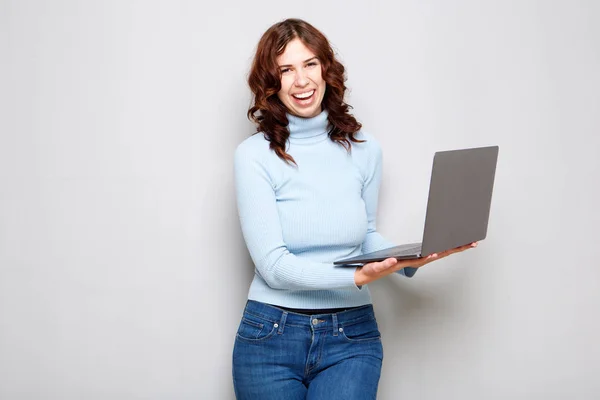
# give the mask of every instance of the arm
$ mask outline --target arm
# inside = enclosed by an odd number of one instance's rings
[[[372,142],[367,164],[368,167],[362,193],[363,200],[365,205],[368,222],[368,227],[366,236],[362,246],[362,250],[363,254],[388,248],[396,246],[384,238],[376,229],[376,219],[378,200],[382,171],[382,151],[378,142],[369,136],[368,140]],[[396,272],[399,274],[408,277],[413,277],[418,268],[405,267]]]
[[[236,150],[234,162],[235,183],[238,211],[243,235],[250,254],[258,272],[268,285],[275,289],[317,290],[326,289],[340,289],[359,290],[354,281],[355,268],[339,267],[329,263],[314,262],[300,258],[289,252],[283,239],[281,225],[276,205],[276,198],[271,178],[265,164],[267,160],[260,161],[260,154],[255,154],[254,149],[241,146]]]

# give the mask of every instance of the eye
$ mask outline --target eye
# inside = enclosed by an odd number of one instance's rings
[[[283,74],[284,74],[292,70],[289,68],[284,68],[279,71]]]
[[[317,65],[319,64],[315,61],[313,61],[309,63],[308,62],[307,66],[312,67],[316,66]]]

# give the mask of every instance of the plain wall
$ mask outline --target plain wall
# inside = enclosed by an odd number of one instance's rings
[[[306,1],[302,2],[84,1],[0,1],[0,399],[232,399],[231,351],[253,269],[239,229],[233,186],[232,158],[235,146],[255,130],[244,116],[251,98],[245,79],[257,41],[269,25],[288,17],[305,18],[328,36],[348,70],[349,101],[356,116],[384,147],[384,169],[379,212],[379,231],[397,243],[421,239],[432,155],[437,150],[498,144],[500,152],[488,237],[477,249],[426,266],[412,279],[394,276],[370,285],[386,350],[379,399],[599,399],[600,265],[598,261],[600,112],[600,3],[596,1]]]

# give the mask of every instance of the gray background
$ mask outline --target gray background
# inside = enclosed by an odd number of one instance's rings
[[[386,352],[379,399],[597,399],[600,395],[600,321],[600,274],[597,250],[600,107],[600,3],[596,1],[415,1],[385,2],[311,1],[295,2],[71,1],[0,1],[0,399],[232,399],[231,349],[253,271],[237,222],[232,179],[232,156],[236,145],[254,130],[245,117],[250,98],[245,79],[257,40],[268,26],[286,17],[303,17],[327,34],[348,69],[349,101],[360,121],[383,144],[385,161],[378,229],[394,242],[420,240],[432,157],[435,150],[499,144],[500,155],[488,237],[478,249],[426,266],[412,281],[396,276],[371,285]]]

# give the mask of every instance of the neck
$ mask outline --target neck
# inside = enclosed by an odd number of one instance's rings
[[[289,122],[288,127],[290,133],[290,137],[289,139],[291,143],[307,144],[314,143],[327,139],[328,135],[328,128],[329,124],[328,117],[328,113],[325,109],[318,116],[307,118],[299,117],[288,113],[287,116]]]

